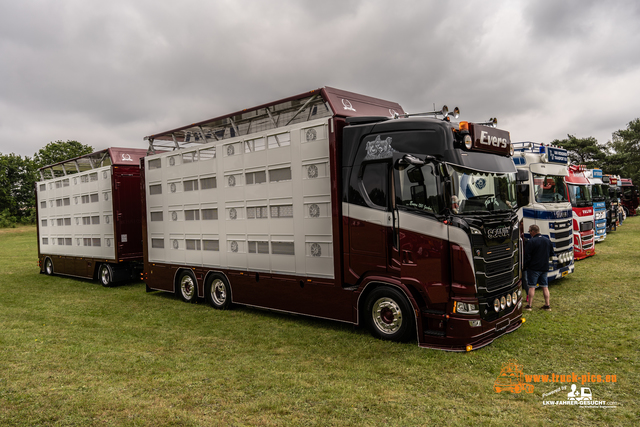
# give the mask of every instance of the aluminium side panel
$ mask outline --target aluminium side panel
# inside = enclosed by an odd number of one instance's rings
[[[145,185],[148,261],[154,263],[214,268],[320,278],[333,280],[335,276],[333,243],[328,120],[323,118],[318,120],[202,145],[196,149],[180,150],[152,155],[145,159]]]
[[[55,273],[86,277],[93,277],[92,265],[85,260],[94,259],[116,261],[114,236],[111,176],[111,166],[105,166],[81,173],[40,181],[36,184],[37,198],[38,232],[40,259],[48,256],[53,260]]]

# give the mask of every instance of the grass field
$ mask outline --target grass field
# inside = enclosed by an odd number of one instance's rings
[[[543,303],[541,292],[536,292],[535,310],[524,314],[527,322],[518,330],[475,352],[457,353],[420,349],[414,344],[395,344],[374,339],[365,331],[338,323],[243,308],[218,312],[202,302],[188,305],[165,293],[146,293],[143,282],[108,289],[88,281],[38,274],[35,227],[0,230],[0,426],[54,425],[59,426],[221,426],[308,426],[549,425],[636,426],[639,418],[640,272],[640,217],[632,218],[597,247],[597,256],[577,262],[575,273],[550,286],[552,313],[538,309]],[[590,387],[595,401],[615,402],[614,409],[543,405],[544,400],[566,401],[572,382],[534,383],[533,394],[496,393],[492,388],[503,364],[515,358],[527,375],[575,374],[616,375],[616,382],[576,384]],[[565,390],[542,396],[564,386]]]

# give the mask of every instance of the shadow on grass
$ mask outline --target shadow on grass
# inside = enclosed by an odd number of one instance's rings
[[[259,317],[263,319],[272,320],[278,323],[285,323],[311,327],[334,331],[349,332],[361,335],[368,335],[369,333],[363,325],[358,325],[296,313],[285,312],[272,309],[233,304],[231,308],[224,311],[234,313],[240,313],[251,316]],[[197,307],[201,306],[206,309],[216,312],[217,310],[210,306],[206,300],[202,298],[198,298],[196,303],[192,304],[183,302],[173,292],[157,291],[148,291],[148,295],[154,298],[159,298],[165,301],[173,300],[178,304],[185,304],[185,309],[188,307]]]

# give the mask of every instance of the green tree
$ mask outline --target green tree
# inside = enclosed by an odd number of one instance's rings
[[[605,161],[609,154],[606,147],[601,146],[594,137],[578,138],[572,135],[567,135],[567,139],[560,140],[556,139],[551,143],[566,149],[571,163],[579,165],[586,165],[588,169],[597,168],[602,168]]]
[[[617,167],[617,172],[612,172],[626,178],[631,178],[636,186],[640,183],[640,118],[637,118],[628,123],[627,128],[623,130],[619,130],[613,133],[613,140],[609,143],[609,147],[615,154],[612,160],[616,160],[612,166]]]
[[[76,141],[69,140],[65,142],[59,140],[55,142],[51,142],[41,149],[35,154],[33,159],[37,168],[49,165],[81,156],[85,154],[89,154],[94,151],[93,147],[81,143]]]
[[[35,218],[35,194],[36,170],[33,160],[28,157],[23,158],[12,153],[7,155],[0,154],[0,213],[3,218],[3,226],[16,222],[26,223],[33,222]]]

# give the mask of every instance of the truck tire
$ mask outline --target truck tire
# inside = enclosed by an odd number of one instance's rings
[[[386,286],[382,286],[373,290],[366,300],[365,309],[366,322],[369,329],[373,336],[385,340],[404,342],[408,341],[414,337],[415,322],[413,314],[412,306],[402,292],[394,288]]]
[[[114,285],[113,278],[113,272],[109,264],[101,264],[99,268],[98,275],[99,280],[103,287],[110,287]]]
[[[50,276],[54,274],[54,268],[53,263],[51,259],[47,257],[44,262],[44,272],[46,275],[50,275]]]
[[[192,303],[196,301],[197,297],[197,282],[192,272],[188,270],[185,270],[179,275],[178,284],[176,291],[179,298],[183,301],[188,303]]]
[[[231,304],[231,297],[230,286],[226,278],[220,275],[212,275],[207,281],[205,287],[205,294],[209,303],[213,308],[223,310],[230,308]]]

